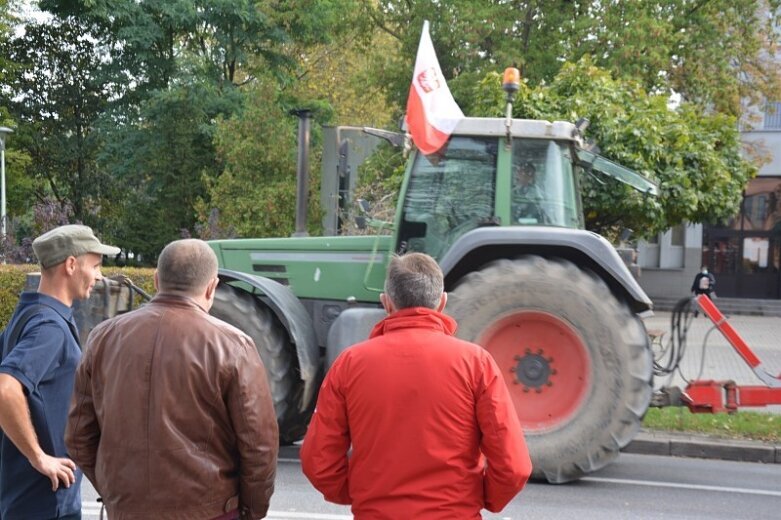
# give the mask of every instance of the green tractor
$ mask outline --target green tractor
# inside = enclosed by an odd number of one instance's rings
[[[390,256],[415,250],[433,256],[443,269],[449,300],[445,311],[459,322],[457,336],[484,346],[494,357],[502,371],[527,438],[536,477],[556,484],[573,480],[608,465],[637,432],[652,395],[652,354],[641,316],[653,306],[608,240],[585,229],[578,184],[581,175],[608,175],[654,196],[658,188],[642,177],[583,148],[580,130],[574,123],[494,118],[466,118],[459,123],[444,150],[437,157],[411,152],[393,221],[384,225],[391,232],[374,236],[342,236],[220,240],[209,242],[219,257],[221,281],[212,313],[248,333],[254,340],[269,373],[282,442],[291,443],[303,438],[324,372],[339,353],[364,338],[385,313],[378,302]]]

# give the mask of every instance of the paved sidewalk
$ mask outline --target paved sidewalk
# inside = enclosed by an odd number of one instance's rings
[[[701,313],[698,318],[692,318],[687,337],[687,346],[678,372],[671,376],[655,379],[654,384],[655,389],[665,386],[678,386],[683,389],[689,380],[697,379],[732,380],[741,385],[764,385],[708,318]],[[757,441],[730,440],[701,435],[644,430],[622,451],[634,453],[734,460],[749,462],[781,463],[781,446]],[[728,315],[727,319],[761,361],[768,374],[781,375],[781,319],[775,317]],[[662,341],[665,346],[670,341],[671,323],[671,312],[657,312],[653,317],[644,319],[647,330],[665,331]],[[781,404],[764,407],[744,408],[740,410],[781,414]]]

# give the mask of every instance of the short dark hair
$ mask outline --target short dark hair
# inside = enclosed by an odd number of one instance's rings
[[[532,163],[528,161],[527,161],[517,165],[517,171],[520,172],[525,172],[533,176],[536,174],[536,169]]]
[[[193,294],[200,292],[212,281],[217,274],[218,268],[218,261],[215,253],[204,241],[196,239],[184,239],[169,243],[160,254],[157,265],[158,281],[160,291],[172,291]]]
[[[385,292],[397,309],[401,309],[413,307],[424,307],[436,310],[440,302],[444,288],[443,273],[434,259],[428,255],[421,253],[409,253],[401,256],[394,255],[389,263],[385,285]]]

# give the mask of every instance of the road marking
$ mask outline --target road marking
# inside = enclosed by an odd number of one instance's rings
[[[335,514],[329,514],[309,512],[291,512],[270,510],[267,514],[266,518],[278,520],[298,519],[311,520],[353,520],[353,515]],[[82,502],[82,513],[97,516],[100,511],[101,503],[93,502]]]
[[[694,484],[677,483],[653,481],[605,478],[599,477],[582,477],[580,481],[591,482],[633,485],[651,487],[658,487],[695,490],[710,491],[756,495],[772,496],[781,497],[781,491],[760,490],[720,486],[714,486]]]

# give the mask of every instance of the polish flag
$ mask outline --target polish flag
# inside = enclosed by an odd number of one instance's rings
[[[429,23],[425,20],[420,41],[407,105],[406,122],[414,143],[423,154],[428,155],[437,152],[447,141],[452,132],[464,115],[451,95],[437,59],[429,33]]]

